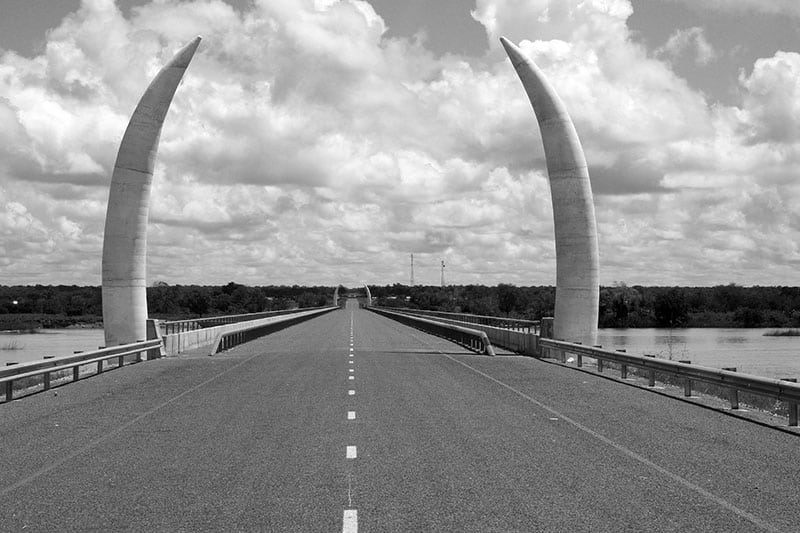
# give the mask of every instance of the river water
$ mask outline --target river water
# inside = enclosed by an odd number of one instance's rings
[[[4,367],[7,362],[16,362],[20,363],[41,360],[46,355],[63,356],[70,355],[75,351],[87,351],[96,349],[104,344],[104,333],[102,328],[77,328],[73,329],[44,329],[37,333],[27,334],[0,333],[0,368]]]
[[[659,357],[676,360],[689,360],[694,364],[718,368],[727,367],[736,367],[738,371],[773,378],[800,377],[800,337],[772,337],[762,335],[767,329],[692,328],[671,330],[670,329],[599,329],[598,343],[608,349],[625,349],[629,353],[640,355],[653,354]],[[77,350],[86,351],[95,349],[104,344],[103,329],[55,329],[33,334],[14,334],[0,333],[0,368],[8,361],[24,362],[41,360],[44,355],[62,356],[71,354]],[[17,349],[7,349],[13,346]]]
[[[666,329],[647,328],[643,329],[600,329],[597,342],[607,349],[625,349],[627,353],[639,355],[652,354],[662,358],[676,360],[689,360],[694,364],[716,368],[735,367],[740,372],[778,379],[800,376],[800,337],[776,336],[764,336],[765,332],[774,330],[757,328],[691,328],[670,330]]]

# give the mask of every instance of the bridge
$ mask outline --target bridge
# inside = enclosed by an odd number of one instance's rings
[[[207,349],[190,350],[177,357],[154,358],[0,405],[0,530],[296,531],[794,531],[800,518],[800,467],[797,436],[559,364],[498,349],[494,358],[370,311],[349,299],[343,307],[209,356]]]
[[[597,327],[599,265],[594,211],[587,164],[574,127],[563,104],[537,67],[510,41],[501,39],[534,109],[541,130],[553,202],[557,270],[554,320],[539,335],[508,324],[467,323],[439,313],[416,317],[387,310],[365,310],[349,299],[346,306],[169,324],[162,330],[148,317],[145,287],[146,227],[152,176],[161,128],[173,96],[201,40],[196,37],[156,75],[137,106],[120,145],[111,181],[102,259],[104,328],[108,348],[0,371],[6,401],[0,406],[0,531],[130,530],[139,531],[743,531],[796,531],[800,513],[797,423],[800,388],[795,384],[609,352],[591,346]],[[729,391],[730,410],[711,409],[632,386],[624,380],[629,366],[645,370],[652,386],[657,371],[678,375],[689,398],[695,380],[720,385]],[[731,415],[742,389],[787,404],[789,426],[779,430]],[[597,360],[597,373],[565,366],[566,353]],[[14,400],[28,380],[39,380],[40,393]],[[618,364],[622,380],[602,374],[605,363]],[[92,379],[84,379],[86,366],[97,367]]]

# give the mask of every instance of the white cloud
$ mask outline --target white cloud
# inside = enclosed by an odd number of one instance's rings
[[[678,29],[672,34],[664,45],[656,50],[656,54],[660,56],[665,56],[673,60],[678,59],[688,54],[692,55],[695,63],[699,65],[706,65],[718,58],[718,54],[706,38],[703,28],[697,26],[686,29]]]
[[[126,121],[149,80],[181,45],[200,33],[204,39],[177,92],[163,129],[153,186],[148,239],[148,279],[180,283],[282,283],[329,284],[352,279],[378,283],[406,282],[408,252],[416,252],[419,282],[438,283],[438,260],[446,259],[448,280],[458,283],[552,284],[555,270],[551,207],[538,128],[521,86],[497,42],[499,34],[513,38],[541,66],[571,111],[593,172],[604,282],[710,283],[720,271],[730,272],[728,281],[751,283],[787,282],[796,265],[800,219],[791,209],[800,196],[794,182],[800,167],[797,54],[784,53],[758,61],[749,76],[741,74],[742,104],[736,107],[711,106],[664,62],[631,40],[626,22],[632,11],[628,1],[478,0],[473,17],[485,25],[492,47],[485,58],[435,57],[420,41],[386,38],[385,25],[368,3],[355,0],[259,0],[250,11],[236,12],[220,0],[159,1],[136,8],[127,20],[110,0],[91,0],[49,33],[44,54],[29,59],[8,52],[0,57],[0,219],[7,283],[97,283],[109,176]],[[674,49],[691,45],[698,53],[702,32],[690,32]],[[760,252],[775,263],[756,268]]]
[[[750,76],[740,73],[739,80],[745,92],[743,111],[743,118],[750,139],[755,142],[795,143],[800,141],[800,53],[792,52],[778,52],[772,57],[757,60]]]

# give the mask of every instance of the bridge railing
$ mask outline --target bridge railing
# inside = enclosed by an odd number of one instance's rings
[[[647,374],[649,387],[655,386],[656,372],[668,373],[684,381],[684,396],[690,397],[692,393],[692,382],[696,381],[711,384],[728,390],[728,397],[731,409],[739,409],[739,392],[746,392],[784,402],[788,408],[789,426],[798,426],[798,404],[800,404],[800,385],[791,381],[773,379],[722,369],[718,369],[681,362],[655,358],[654,356],[641,356],[549,339],[539,339],[539,346],[543,356],[551,357],[566,363],[566,354],[574,354],[577,366],[582,366],[584,356],[597,360],[597,372],[603,372],[604,368],[603,362],[612,362],[619,365],[622,379],[626,379],[629,367],[643,369]]]
[[[371,306],[366,309],[429,333],[446,338],[469,348],[494,357],[495,353],[489,338],[486,333],[480,330],[428,318],[398,312],[384,308]]]
[[[214,317],[210,317],[172,321],[161,321],[160,324],[166,335],[173,334],[222,325],[248,321],[275,316],[279,316],[317,308],[297,308],[293,309],[287,309],[244,314],[224,315]]]
[[[515,319],[501,317],[449,312],[416,309],[410,308],[384,308],[381,309],[387,309],[408,314],[433,317],[471,324],[482,325],[503,329],[528,333],[539,334],[540,321]]]
[[[482,331],[486,334],[493,345],[499,346],[518,353],[534,356],[538,355],[537,343],[538,335],[530,331],[539,326],[539,321],[529,321],[472,315],[432,311],[424,311],[402,308],[380,308],[412,316],[426,316],[437,321],[458,326],[465,326]],[[458,319],[462,317],[469,317],[483,319],[497,319],[468,322]],[[514,321],[513,328],[501,327],[509,324]],[[431,315],[422,313],[436,313]]]
[[[329,312],[340,309],[338,306],[325,306],[317,308],[307,308],[303,310],[295,309],[292,315],[267,317],[251,321],[225,325],[214,328],[217,332],[212,343],[209,356],[219,352],[250,341],[279,330]]]
[[[34,386],[40,376],[44,390],[49,390],[51,386],[51,379],[53,375],[72,370],[72,381],[77,381],[81,377],[80,367],[85,365],[96,364],[96,375],[104,372],[104,363],[115,358],[117,362],[115,368],[123,367],[127,356],[129,363],[142,361],[145,354],[148,360],[160,357],[161,351],[161,338],[145,341],[79,353],[68,356],[49,358],[43,361],[17,364],[0,369],[0,384],[4,385],[6,402],[13,400],[15,382],[24,386]]]

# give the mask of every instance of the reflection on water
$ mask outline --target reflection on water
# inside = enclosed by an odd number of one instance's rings
[[[743,344],[747,342],[747,337],[742,336],[731,335],[733,336],[721,336],[716,338],[716,342],[720,344]]]
[[[646,329],[600,329],[597,343],[608,349],[624,349],[629,353],[640,355],[648,354],[671,360],[688,360],[695,364],[717,368],[736,367],[738,371],[774,378],[800,377],[800,337],[772,337],[762,335],[767,329],[758,328],[748,329],[720,328],[691,328],[670,330],[650,328]]]

